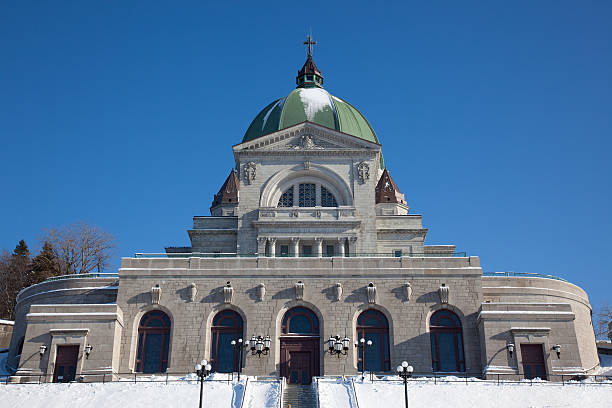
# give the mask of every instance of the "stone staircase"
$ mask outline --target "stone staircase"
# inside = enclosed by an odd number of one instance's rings
[[[283,408],[317,408],[317,395],[313,386],[311,385],[287,384],[283,391]]]

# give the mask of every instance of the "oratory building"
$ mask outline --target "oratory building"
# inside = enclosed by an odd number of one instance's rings
[[[323,74],[313,62],[310,38],[308,58],[296,78],[297,88],[284,97],[274,100],[256,115],[240,143],[233,146],[235,166],[212,201],[210,216],[194,216],[192,229],[187,230],[192,246],[166,248],[166,253],[123,258],[117,275],[84,277],[70,276],[32,286],[19,293],[9,362],[16,371],[15,381],[45,374],[48,381],[116,379],[129,373],[185,373],[193,371],[194,364],[204,358],[211,362],[213,371],[286,376],[288,383],[310,383],[313,376],[355,374],[359,371],[389,372],[405,359],[421,374],[443,373],[489,377],[499,374],[555,380],[564,375],[588,373],[599,366],[588,298],[582,289],[562,279],[542,275],[483,274],[479,258],[455,251],[455,245],[427,245],[421,214],[410,214],[408,202],[383,161],[380,140],[362,113],[346,101],[325,91]]]

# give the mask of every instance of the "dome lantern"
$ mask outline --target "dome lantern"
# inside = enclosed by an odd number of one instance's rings
[[[312,58],[312,50],[317,41],[313,41],[310,34],[304,44],[308,46],[308,54],[307,59],[301,70],[299,70],[296,79],[297,88],[307,88],[316,87],[323,88],[323,77],[321,72],[315,64]]]

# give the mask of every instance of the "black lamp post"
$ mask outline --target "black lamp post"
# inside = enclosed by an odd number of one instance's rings
[[[331,336],[328,340],[328,347],[330,355],[337,355],[338,359],[342,355],[347,355],[350,343],[350,339],[346,336],[342,339],[337,335],[335,336]]]
[[[257,355],[261,358],[261,355],[268,355],[269,353],[271,343],[271,339],[268,334],[265,338],[261,336],[257,336],[253,335],[249,341],[250,350],[252,355]]]
[[[203,386],[204,378],[208,376],[209,375],[211,370],[211,366],[208,362],[208,361],[204,359],[200,363],[195,365],[196,375],[199,377],[200,381],[200,391],[199,408],[202,408],[203,390]]]
[[[397,372],[398,374],[403,380],[405,392],[405,408],[408,408],[408,398],[407,381],[412,375],[413,371],[413,367],[409,365],[406,361],[403,361],[397,368]]]
[[[240,376],[242,365],[243,339],[240,337],[237,341],[232,339],[231,344],[235,351],[238,351],[239,356],[238,367],[238,381],[240,381]]]
[[[372,341],[367,339],[367,343],[365,339],[366,338],[360,338],[359,343],[356,341],[354,342],[354,346],[359,348],[360,351],[362,355],[362,380],[364,379],[364,375],[366,363],[366,344],[368,347],[372,346]]]

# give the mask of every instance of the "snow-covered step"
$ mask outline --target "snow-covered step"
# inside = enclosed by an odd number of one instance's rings
[[[315,390],[312,385],[307,385],[287,384],[283,392],[283,396],[284,408],[317,408],[317,395]]]

